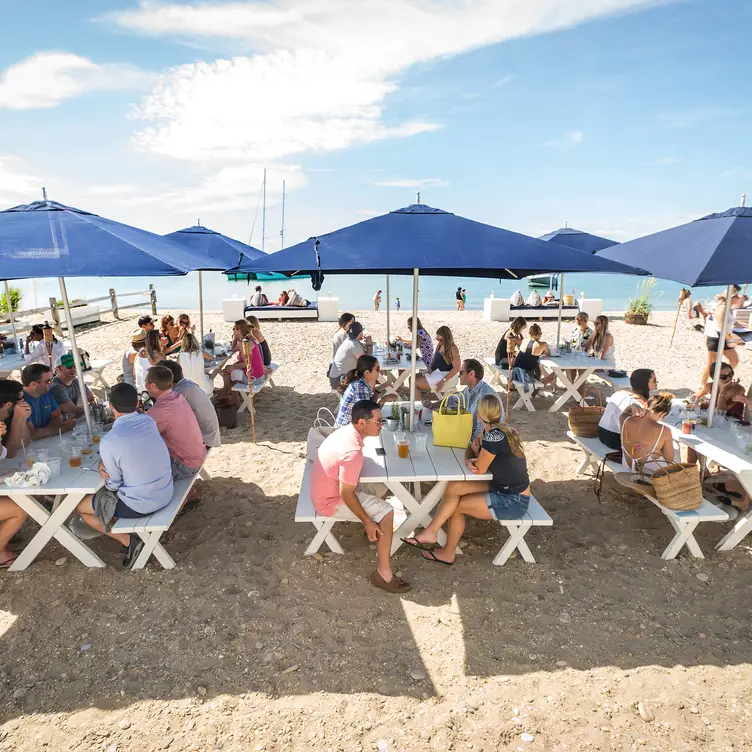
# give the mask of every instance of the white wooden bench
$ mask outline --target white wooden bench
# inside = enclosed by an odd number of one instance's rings
[[[592,375],[611,385],[616,390],[631,388],[631,384],[629,376],[621,377],[614,377],[609,375],[607,371],[597,371]]]
[[[516,403],[512,406],[512,409],[520,409],[523,405],[529,412],[535,412],[535,408],[532,402],[532,395],[534,390],[542,389],[544,386],[540,381],[535,380],[532,388],[528,385],[529,391],[526,392],[523,384],[513,379],[512,384],[518,394],[519,398]],[[492,373],[491,385],[499,391],[497,387],[507,389],[508,379],[508,371],[499,367],[495,362],[494,358],[489,356],[485,358],[485,362]]]
[[[304,556],[311,556],[317,552],[324,543],[331,551],[336,554],[345,553],[331,531],[337,520],[317,514],[314,509],[310,493],[310,478],[313,466],[313,460],[307,458],[300,492],[298,498],[295,514],[295,522],[307,522],[313,524],[318,531],[304,551]]]
[[[502,527],[506,527],[510,536],[492,562],[495,566],[503,566],[516,548],[521,556],[527,563],[535,563],[535,560],[524,538],[528,531],[534,526],[553,526],[553,520],[535,498],[531,495],[527,512],[518,520],[500,520],[499,523]]]
[[[242,402],[238,409],[238,413],[247,410],[250,414],[250,407],[251,387],[253,395],[256,395],[267,383],[270,387],[274,387],[275,385],[272,377],[279,368],[279,364],[271,363],[269,367],[271,369],[270,373],[251,382],[250,389],[248,384],[244,383],[235,383],[231,390],[242,395]]]
[[[138,534],[145,544],[141,552],[134,563],[132,569],[143,569],[147,563],[152,554],[165,569],[172,569],[177,565],[158,540],[169,529],[180,511],[190,491],[197,479],[210,480],[211,476],[206,467],[206,460],[212,450],[208,447],[204,463],[198,473],[192,477],[180,480],[174,482],[173,496],[168,505],[153,513],[139,518],[122,518],[116,521],[112,528],[112,533],[125,534]]]
[[[649,486],[645,491],[633,484],[628,484],[629,488],[636,491],[660,509],[670,522],[675,531],[674,537],[662,554],[661,559],[674,559],[685,545],[690,553],[697,558],[705,558],[693,534],[700,522],[723,522],[728,520],[728,514],[704,498],[702,504],[698,509],[689,511],[675,511],[662,506],[649,491]],[[585,473],[589,468],[597,472],[600,464],[611,450],[600,442],[598,438],[587,438],[579,437],[568,431],[567,436],[585,452],[585,459],[578,469],[578,473]],[[615,473],[627,473],[621,463],[605,461],[605,468]]]

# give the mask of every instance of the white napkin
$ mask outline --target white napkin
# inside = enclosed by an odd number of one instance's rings
[[[49,480],[51,472],[47,463],[37,462],[27,471],[19,471],[8,477],[4,481],[6,485],[25,488],[45,485]]]

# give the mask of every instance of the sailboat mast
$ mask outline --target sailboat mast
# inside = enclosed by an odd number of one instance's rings
[[[266,167],[263,172],[263,197],[262,220],[262,229],[261,246],[261,250],[264,251],[265,241],[266,208],[266,190],[267,172]]]
[[[284,232],[285,210],[285,203],[286,185],[286,181],[283,180],[282,200],[281,217],[281,228],[280,232],[281,242],[281,249],[284,249]]]

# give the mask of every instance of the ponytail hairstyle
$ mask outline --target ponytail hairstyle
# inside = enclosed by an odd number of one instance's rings
[[[502,410],[502,406],[499,398],[495,395],[490,394],[483,397],[479,400],[476,410],[476,413],[479,419],[490,426],[491,429],[498,429],[504,434],[509,443],[512,453],[517,457],[525,458],[525,456],[520,439],[519,434],[507,424],[501,422]]]
[[[666,415],[670,413],[671,409],[671,402],[674,397],[673,393],[666,392],[662,392],[650,397],[645,408],[649,411],[662,415]]]
[[[365,373],[371,371],[378,363],[377,358],[366,354],[359,356],[357,361],[356,368],[348,372],[343,379],[343,386],[347,387],[351,383],[359,379],[364,378]]]
[[[655,372],[651,369],[635,369],[630,376],[630,385],[634,394],[641,396],[646,401],[650,399],[650,391],[649,384]]]
[[[242,338],[246,338],[251,332],[251,325],[244,319],[240,319],[235,322],[234,326],[237,328],[240,333]]]

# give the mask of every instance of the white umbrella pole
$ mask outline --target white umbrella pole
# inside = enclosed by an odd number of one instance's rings
[[[198,275],[199,294],[200,328],[200,346],[203,352],[204,344],[204,317],[203,294],[203,288],[202,271],[199,270]]]
[[[559,280],[559,292],[560,298],[558,316],[557,330],[556,341],[556,347],[558,348],[560,344],[560,337],[562,317],[563,306],[564,282],[564,274],[562,273]]]
[[[20,353],[19,343],[16,330],[15,319],[10,293],[8,282],[5,279],[4,284],[6,299],[12,330],[13,338],[19,355]]]
[[[390,340],[390,276],[386,274],[386,337],[388,343]]]
[[[720,375],[726,336],[728,332],[728,323],[730,319],[730,305],[732,294],[732,287],[730,284],[727,289],[726,299],[723,320],[720,331],[717,358],[716,356],[715,372],[710,399],[710,404],[708,412],[708,427],[712,427],[715,407],[720,384]]]
[[[86,387],[81,366],[81,361],[79,351],[77,346],[75,333],[64,277],[59,277],[58,279],[70,338],[76,373],[78,379],[82,397],[82,404],[86,422],[90,435],[93,435],[93,427],[89,404],[86,392]]]
[[[413,271],[413,299],[412,322],[412,331],[411,368],[409,430],[414,432],[415,428],[415,411],[417,360],[418,320],[418,293],[419,269],[415,268]]]

